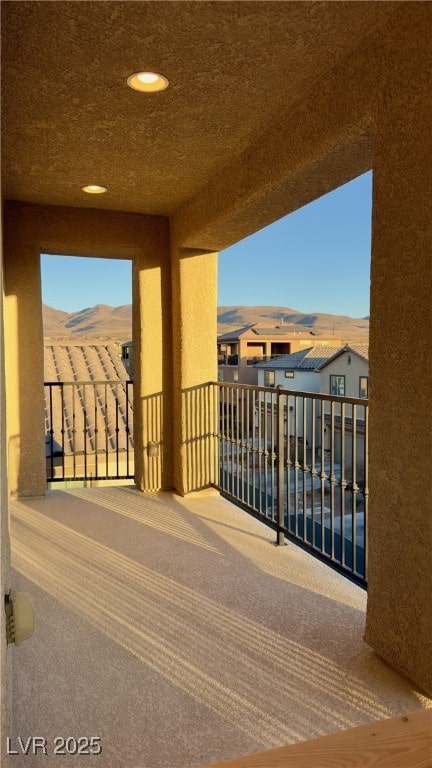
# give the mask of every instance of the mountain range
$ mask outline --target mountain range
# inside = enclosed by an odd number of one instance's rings
[[[333,334],[345,340],[367,339],[369,330],[369,317],[361,318],[321,313],[303,313],[289,307],[261,306],[219,306],[217,318],[219,335],[250,324],[258,323],[262,325],[281,325],[293,330],[311,330],[315,333]],[[71,313],[43,305],[44,337],[57,338],[61,337],[95,339],[105,338],[109,339],[128,340],[132,334],[132,304],[115,307],[101,304]]]

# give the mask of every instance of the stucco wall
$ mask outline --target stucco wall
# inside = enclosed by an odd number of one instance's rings
[[[5,613],[3,607],[4,595],[10,591],[10,552],[9,529],[8,490],[7,465],[6,407],[5,384],[4,345],[3,303],[4,298],[3,289],[3,248],[2,207],[0,209],[0,348],[0,471],[1,475],[0,490],[0,545],[1,567],[1,597],[2,603],[0,613],[0,678],[1,716],[0,737],[3,752],[6,737],[11,733],[10,724],[11,707],[9,682],[11,675],[11,650],[6,647]]]
[[[294,378],[289,378],[285,377],[285,371],[275,369],[275,386],[282,386],[284,389],[292,391],[313,392],[319,392],[320,379],[318,374],[312,371],[294,371]],[[264,386],[264,369],[258,369],[258,386]]]
[[[171,414],[172,383],[170,278],[168,221],[162,217],[73,208],[48,207],[8,202],[5,208],[5,295],[6,368],[9,474],[10,492],[22,495],[39,495],[45,493],[43,362],[43,341],[40,274],[40,252],[46,253],[132,259],[134,263],[133,276],[133,324],[135,356],[134,399],[135,466],[137,482],[140,488],[172,487]],[[148,461],[144,454],[150,439],[158,444],[158,456]],[[153,425],[149,431],[149,411],[153,416]]]
[[[370,404],[370,448],[369,584],[366,640],[387,660],[432,696],[432,437],[431,402],[432,382],[431,349],[432,327],[432,270],[431,259],[432,225],[431,193],[432,185],[432,110],[431,106],[432,36],[432,9],[430,3],[415,3],[410,34],[404,24],[395,24],[377,113],[374,158],[371,291],[370,370],[372,385]]]
[[[171,230],[171,255],[173,355],[173,454],[174,458],[173,483],[176,490],[182,495],[207,488],[216,481],[215,440],[211,435],[215,434],[216,416],[216,403],[205,383],[217,380],[217,359],[215,342],[217,337],[217,254],[184,249],[178,243],[175,227]]]
[[[320,391],[324,394],[330,394],[330,376],[333,375],[345,376],[345,390],[344,397],[359,398],[359,382],[360,376],[369,376],[368,367],[368,363],[353,352],[344,352],[334,360],[328,363],[320,372]]]

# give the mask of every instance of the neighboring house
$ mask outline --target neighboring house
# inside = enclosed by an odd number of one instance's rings
[[[286,326],[282,325],[268,326],[254,324],[220,335],[217,340],[218,362],[218,377],[220,381],[257,385],[258,381],[257,363],[276,359],[294,352],[317,346],[332,346],[336,347],[341,344],[341,339],[330,336],[322,336],[309,331],[300,331],[297,326]]]
[[[131,379],[133,379],[133,343],[130,339],[130,341],[124,342],[121,346],[121,356],[122,362]]]
[[[320,391],[320,376],[318,370],[324,363],[334,356],[336,352],[340,349],[339,345],[326,345],[314,346],[310,345],[308,349],[303,349],[288,355],[284,355],[273,360],[258,363],[254,366],[258,372],[258,386],[271,387],[282,386],[284,389],[315,393]]]
[[[334,356],[339,346],[316,346],[301,350],[274,360],[258,363],[255,367],[258,373],[258,386],[263,387],[281,387],[285,390],[296,392],[315,393],[320,393],[320,375],[317,369]],[[312,421],[314,421],[316,435],[319,428],[320,409],[314,405],[311,398],[307,399],[293,395],[283,399],[286,412],[284,416],[285,428],[285,434],[291,436],[296,435],[302,440],[306,434],[307,445],[311,444]],[[261,392],[259,406],[255,415],[261,422],[261,430],[267,434],[275,433],[276,427],[276,407],[275,398],[268,397]],[[306,404],[304,415],[304,402]]]
[[[113,345],[44,344],[45,433],[47,477],[49,481],[78,480],[86,475],[95,478],[109,476],[129,476],[133,474],[134,458],[133,431],[133,399],[132,386],[128,382],[129,377]]]
[[[334,355],[319,367],[320,379],[320,393],[347,397],[368,399],[369,393],[368,348],[367,343],[350,343],[337,350]]]
[[[348,398],[361,398],[367,402],[369,395],[368,344],[353,343],[345,345],[319,367],[321,393]],[[357,482],[364,482],[365,453],[367,449],[365,441],[365,408],[361,405],[354,405],[346,404],[343,412],[340,404],[336,403],[333,407],[333,414],[329,403],[325,407],[325,416],[326,448],[330,451],[331,444],[332,424],[333,420],[334,450],[336,461],[341,462],[343,452],[346,465],[351,462],[352,449],[355,449],[357,472]],[[341,426],[344,422],[344,428],[345,451],[342,451],[342,443]]]

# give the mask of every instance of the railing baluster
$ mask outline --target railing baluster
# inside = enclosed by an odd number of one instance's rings
[[[302,403],[302,439],[303,443],[302,458],[302,481],[303,487],[302,491],[303,499],[303,528],[305,541],[308,541],[307,528],[307,457],[306,453],[307,443],[307,429],[306,425],[307,407],[307,398],[303,397],[301,401]]]
[[[285,544],[284,527],[284,501],[285,495],[284,491],[285,481],[285,461],[284,430],[284,413],[285,411],[284,396],[282,387],[278,387],[277,394],[277,447],[276,451],[277,459],[277,484],[278,488],[277,495],[277,538],[276,543],[280,546]]]
[[[53,435],[54,437],[53,414],[52,389],[52,385],[49,385],[49,414],[50,436],[50,455],[51,477],[54,473],[54,463],[53,459],[54,447],[54,442]]]
[[[356,511],[357,507],[358,490],[357,479],[357,431],[356,426],[357,416],[356,405],[353,405],[352,410],[352,495],[353,499],[352,512],[352,539],[353,557],[352,568],[355,575],[357,572],[357,533],[356,529],[357,519]]]
[[[316,545],[315,534],[315,485],[316,469],[315,465],[316,459],[316,447],[315,443],[316,429],[316,401],[313,397],[311,400],[311,514],[312,536],[312,546],[314,549]]]
[[[115,399],[115,441],[116,451],[115,449],[116,457],[116,473],[119,477],[119,405],[116,391],[115,387],[113,392]]]
[[[72,409],[73,415],[72,419],[73,427],[73,478],[76,479],[76,431],[77,433],[76,425],[76,421],[75,398],[75,388],[71,383],[72,399]]]
[[[346,491],[345,468],[345,434],[346,412],[346,404],[342,402],[341,409],[341,461],[340,484],[340,525],[341,547],[341,563],[344,567],[346,564],[346,542],[345,519],[345,495]]]
[[[61,430],[62,440],[62,478],[64,481],[65,475],[65,415],[64,392],[64,386],[62,382],[60,383],[61,403],[61,420],[62,426]]]
[[[363,528],[363,542],[364,560],[362,576],[366,579],[368,558],[368,540],[367,535],[368,513],[368,496],[369,494],[368,483],[368,408],[365,404],[363,407],[364,411],[364,446],[363,455],[364,477],[364,489],[363,493],[364,497]]]

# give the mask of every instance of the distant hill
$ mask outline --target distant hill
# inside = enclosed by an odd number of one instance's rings
[[[299,330],[312,330],[316,333],[334,334],[345,339],[353,339],[367,338],[369,333],[369,318],[353,318],[348,316],[319,313],[312,313],[306,314],[288,307],[262,306],[223,306],[218,308],[218,333],[224,333],[251,324],[257,323],[265,325],[277,325]]]
[[[369,319],[319,313],[306,314],[287,307],[263,306],[242,306],[223,306],[218,308],[218,334],[224,333],[250,324],[259,323],[265,325],[282,325],[299,330],[312,330],[316,333],[334,334],[345,339],[364,339],[368,337],[369,327]],[[125,340],[131,338],[132,330],[132,304],[115,307],[99,304],[94,307],[86,308],[77,312],[69,313],[43,305],[44,336],[52,338],[67,337],[101,338]]]
[[[44,337],[74,337],[78,335],[93,338],[131,338],[132,329],[132,305],[125,305],[118,307],[112,307],[107,305],[100,304],[72,313],[68,313],[43,305]]]

